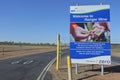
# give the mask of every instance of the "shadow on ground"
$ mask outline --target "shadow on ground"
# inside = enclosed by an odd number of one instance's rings
[[[120,73],[120,65],[115,65],[117,66],[113,66],[104,68],[104,72],[113,73]],[[100,71],[102,69],[95,69],[92,71]]]

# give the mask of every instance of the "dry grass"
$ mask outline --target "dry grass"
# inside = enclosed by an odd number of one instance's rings
[[[54,46],[15,46],[11,45],[13,46],[7,45],[0,45],[0,60],[4,59],[8,59],[9,58],[21,56],[33,54],[47,52],[51,51],[55,51],[56,49],[56,47]]]

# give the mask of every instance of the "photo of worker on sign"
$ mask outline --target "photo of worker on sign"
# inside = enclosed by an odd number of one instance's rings
[[[86,23],[70,23],[70,35],[71,33],[70,39],[71,41],[80,42],[110,42],[110,29],[109,22],[97,22],[91,23],[93,22],[88,22]]]

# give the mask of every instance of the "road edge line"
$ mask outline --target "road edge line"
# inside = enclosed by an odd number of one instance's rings
[[[55,58],[51,60],[48,64],[43,70],[39,76],[38,76],[36,80],[43,80],[48,70],[55,61],[57,59]],[[42,78],[42,76],[43,76],[43,77]]]

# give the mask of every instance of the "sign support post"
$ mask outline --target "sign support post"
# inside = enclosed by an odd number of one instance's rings
[[[104,65],[102,63],[101,68],[101,74],[103,77],[104,73]]]
[[[76,64],[76,74],[78,74],[78,64]]]

